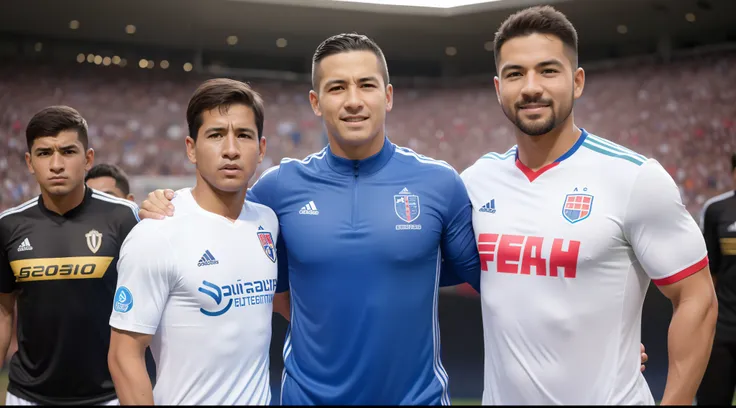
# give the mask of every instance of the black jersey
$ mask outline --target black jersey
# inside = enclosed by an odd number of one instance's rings
[[[17,290],[18,332],[18,350],[10,362],[8,391],[16,396],[35,403],[52,405],[73,404],[99,404],[115,399],[116,395],[107,362],[111,331],[109,323],[117,280],[116,264],[123,241],[138,221],[138,207],[133,203],[86,187],[84,199],[80,205],[63,215],[56,214],[45,207],[41,196],[0,214],[0,292],[9,293]]]
[[[701,216],[701,225],[708,250],[711,272],[715,278],[715,287],[719,305],[718,321],[716,332],[718,338],[736,340],[736,195],[734,190],[709,199],[704,205]]]

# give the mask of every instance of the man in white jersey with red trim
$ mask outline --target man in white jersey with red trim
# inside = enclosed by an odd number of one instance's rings
[[[577,64],[577,33],[565,16],[550,7],[533,7],[510,16],[501,26],[495,37],[496,91],[504,113],[515,124],[517,145],[504,153],[488,153],[462,174],[473,204],[473,223],[481,260],[481,289],[485,345],[484,404],[654,404],[653,396],[639,368],[642,305],[650,280],[672,301],[674,311],[668,334],[669,369],[662,404],[691,404],[704,372],[713,341],[717,305],[709,270],[705,243],[697,225],[683,205],[676,184],[660,164],[575,126],[572,113],[574,100],[582,95],[586,74]]]
[[[117,288],[110,324],[113,328],[110,344],[109,365],[117,394],[122,405],[266,405],[270,404],[269,354],[273,300],[277,282],[276,246],[279,230],[277,217],[269,207],[245,200],[247,185],[267,150],[263,135],[264,107],[260,96],[244,83],[228,79],[213,79],[205,82],[196,90],[188,105],[187,118],[190,135],[186,139],[187,157],[197,167],[195,188],[180,190],[172,202],[177,208],[176,214],[162,221],[145,220],[137,225],[127,237],[120,251]],[[156,385],[153,389],[146,373],[144,353],[149,343],[156,363]]]

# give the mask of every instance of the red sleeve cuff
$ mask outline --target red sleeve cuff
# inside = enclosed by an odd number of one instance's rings
[[[692,265],[668,277],[661,279],[653,280],[654,284],[658,286],[669,285],[677,282],[699,271],[708,266],[708,259],[707,254],[704,258]]]

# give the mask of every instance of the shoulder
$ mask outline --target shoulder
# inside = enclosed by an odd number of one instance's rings
[[[251,188],[253,188],[259,185],[259,188],[269,184],[273,184],[277,180],[281,170],[282,166],[280,165],[276,165],[265,170],[259,177]]]
[[[324,159],[327,153],[327,146],[318,152],[310,154],[303,159],[300,159],[285,157],[281,159],[279,166],[274,166],[279,168],[281,172],[287,173],[302,170],[314,168],[318,162]]]
[[[728,199],[734,197],[735,193],[733,190],[720,194],[709,199],[703,204],[701,211],[702,214],[704,214],[710,210],[716,209],[728,203]]]
[[[176,228],[168,228],[176,224],[175,220],[178,216],[178,210],[173,217],[168,217],[162,220],[144,219],[133,227],[122,243],[119,254],[118,273],[133,273],[144,268],[157,268],[175,261],[182,254],[176,251],[175,239],[187,240],[197,236],[190,231],[183,231]]]
[[[6,223],[11,222],[19,216],[21,216],[25,213],[38,207],[38,203],[39,197],[37,196],[17,206],[8,209],[4,211],[0,212],[0,223],[4,222]]]
[[[126,238],[122,249],[124,249],[132,244],[136,248],[142,248],[149,252],[152,251],[164,250],[168,253],[168,240],[182,234],[177,234],[176,227],[184,217],[177,211],[174,216],[166,218],[162,220],[144,219],[137,223],[132,229]]]
[[[630,149],[594,134],[588,133],[580,148],[592,153],[598,160],[604,160],[600,163],[604,163],[608,166],[614,165],[618,168],[630,168],[634,169],[643,165],[650,159]]]
[[[686,210],[682,200],[682,193],[672,177],[656,159],[649,159],[637,167],[637,173],[629,173],[618,168],[613,173],[616,177],[611,179],[609,185],[618,185],[623,186],[621,192],[628,190],[628,197],[627,214],[639,214],[641,219],[652,217],[672,216]]]
[[[92,191],[91,198],[97,202],[104,206],[109,206],[113,212],[113,214],[125,217],[132,217],[137,221],[141,221],[138,215],[139,207],[135,203],[129,200],[119,198],[97,190],[91,189]]]
[[[35,197],[22,204],[6,210],[0,213],[0,237],[3,241],[12,239],[13,233],[19,229],[17,228],[32,224],[34,228],[39,225],[34,219],[41,219],[30,214],[38,214],[38,197]],[[5,243],[0,243],[1,245]]]
[[[261,191],[265,188],[274,188],[278,183],[297,177],[301,173],[316,168],[316,164],[325,157],[328,148],[324,147],[321,151],[309,155],[303,159],[297,159],[285,157],[280,162],[280,164],[269,168],[264,171],[249,190]]]
[[[39,202],[39,196],[27,201],[22,204],[8,209],[0,213],[0,244],[1,249],[6,243],[5,241],[11,240],[18,228],[27,228],[30,222],[34,230],[39,224],[33,220],[38,218],[30,214],[37,213]]]
[[[436,159],[416,153],[416,152],[409,148],[399,146],[395,146],[394,158],[399,162],[410,167],[430,172],[439,175],[445,175],[449,177],[457,175],[457,171],[449,164],[445,161]]]
[[[498,152],[491,152],[487,153],[477,160],[475,164],[479,164],[479,165],[491,163],[492,164],[497,164],[500,162],[505,162],[509,160],[513,161],[515,159],[517,147],[516,144],[509,149],[505,152],[502,153]]]
[[[505,152],[490,152],[483,155],[478,160],[463,171],[461,175],[464,181],[466,181],[478,173],[482,173],[486,170],[496,168],[514,162],[516,155],[517,146],[515,145]]]
[[[246,207],[250,207],[253,210],[257,212],[259,216],[265,218],[270,222],[278,223],[276,213],[269,207],[265,205],[247,200],[246,203]]]
[[[643,184],[644,186],[659,187],[676,187],[674,180],[664,167],[656,159],[650,158],[644,161],[641,165],[638,165],[637,170],[636,177],[631,180],[632,183]]]

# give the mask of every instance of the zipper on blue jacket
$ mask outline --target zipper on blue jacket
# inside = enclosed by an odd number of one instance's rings
[[[352,213],[351,222],[351,227],[354,227],[356,222],[358,205],[358,186],[359,164],[355,162],[354,166],[353,189]]]

